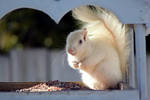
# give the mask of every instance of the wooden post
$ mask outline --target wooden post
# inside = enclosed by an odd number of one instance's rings
[[[147,78],[147,71],[146,56],[146,49],[145,36],[146,32],[145,27],[144,25],[135,25],[135,38],[136,42],[135,40],[136,50],[136,58],[137,72],[137,76],[138,88],[140,92],[140,97],[141,99],[139,100],[148,100],[148,93]]]
[[[128,74],[130,74],[126,77],[128,77],[129,85],[129,87],[136,88],[137,88],[137,85],[136,80],[137,82],[136,77],[136,70],[135,61],[134,48],[134,35],[133,28],[130,28],[129,41],[130,39],[130,48],[131,48],[130,52],[129,61]]]

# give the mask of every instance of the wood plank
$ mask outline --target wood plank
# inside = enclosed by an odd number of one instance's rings
[[[147,70],[146,55],[146,45],[145,41],[146,43],[145,37],[146,33],[145,26],[143,25],[138,24],[136,25],[135,26],[135,37],[136,43],[135,41],[136,45],[135,43],[136,47],[136,57],[137,73],[138,89],[139,89],[141,96],[141,100],[149,100],[148,97],[148,88],[147,79],[148,81],[147,74]]]
[[[43,82],[0,82],[0,91],[15,91],[19,89],[28,88],[41,83]]]
[[[10,61],[8,56],[4,56],[0,55],[0,81],[5,82],[11,81],[10,80],[10,75],[11,77],[10,68]]]
[[[44,3],[43,0],[29,0],[31,1],[25,0],[0,0],[0,18],[1,18],[9,12],[15,9],[22,8],[33,8],[42,11],[46,13],[53,19],[57,22],[59,22],[64,15],[66,13],[70,10],[81,5],[88,5],[88,4],[92,5],[96,5],[110,10],[115,14],[117,15],[120,20],[124,23],[128,24],[139,23],[146,23],[150,22],[150,12],[149,8],[150,4],[150,1],[146,0],[44,0]],[[57,9],[58,8],[60,9]]]
[[[127,90],[121,91],[117,90],[111,91],[90,91],[88,90],[84,91],[80,91],[74,90],[76,91],[69,91],[53,92],[48,92],[32,93],[24,93],[8,92],[0,92],[0,96],[2,100],[139,100],[139,92],[136,90]]]

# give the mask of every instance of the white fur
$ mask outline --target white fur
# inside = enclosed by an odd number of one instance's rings
[[[82,6],[84,7],[77,8],[73,10],[73,14],[75,18],[79,20],[88,23],[83,26],[83,27],[87,29],[87,40],[83,42],[82,46],[77,45],[79,38],[83,39],[82,38],[82,31],[75,31],[69,34],[68,38],[67,39],[67,44],[66,49],[68,49],[69,45],[74,47],[77,54],[75,55],[70,55],[67,51],[69,65],[74,68],[79,69],[82,75],[82,80],[85,84],[86,85],[92,89],[98,90],[102,90],[106,89],[110,87],[113,87],[119,83],[122,79],[127,68],[127,63],[129,54],[128,37],[128,29],[126,25],[121,24],[117,18],[114,15],[107,11],[103,9],[96,7],[97,12],[94,12],[86,6]],[[74,62],[77,62],[75,68],[74,63]]]

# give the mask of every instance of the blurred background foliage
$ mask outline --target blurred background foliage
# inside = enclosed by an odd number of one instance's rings
[[[40,11],[32,9],[26,8],[22,8],[13,11],[4,16],[0,21],[0,53],[8,53],[11,49],[16,48],[22,49],[25,48],[41,48],[56,49],[60,49],[64,48],[66,39],[66,36],[70,33],[68,32],[72,31],[78,27],[79,26],[75,24],[75,19],[73,19],[71,15],[71,11],[66,14],[61,20],[59,23],[60,24],[56,24],[54,20],[53,20],[46,14]]]

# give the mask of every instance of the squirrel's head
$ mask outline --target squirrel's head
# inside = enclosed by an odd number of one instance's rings
[[[85,49],[87,38],[87,31],[84,27],[84,29],[75,31],[70,33],[67,38],[66,49],[67,53],[68,53],[74,56],[81,55],[82,55],[82,52],[83,54]]]

